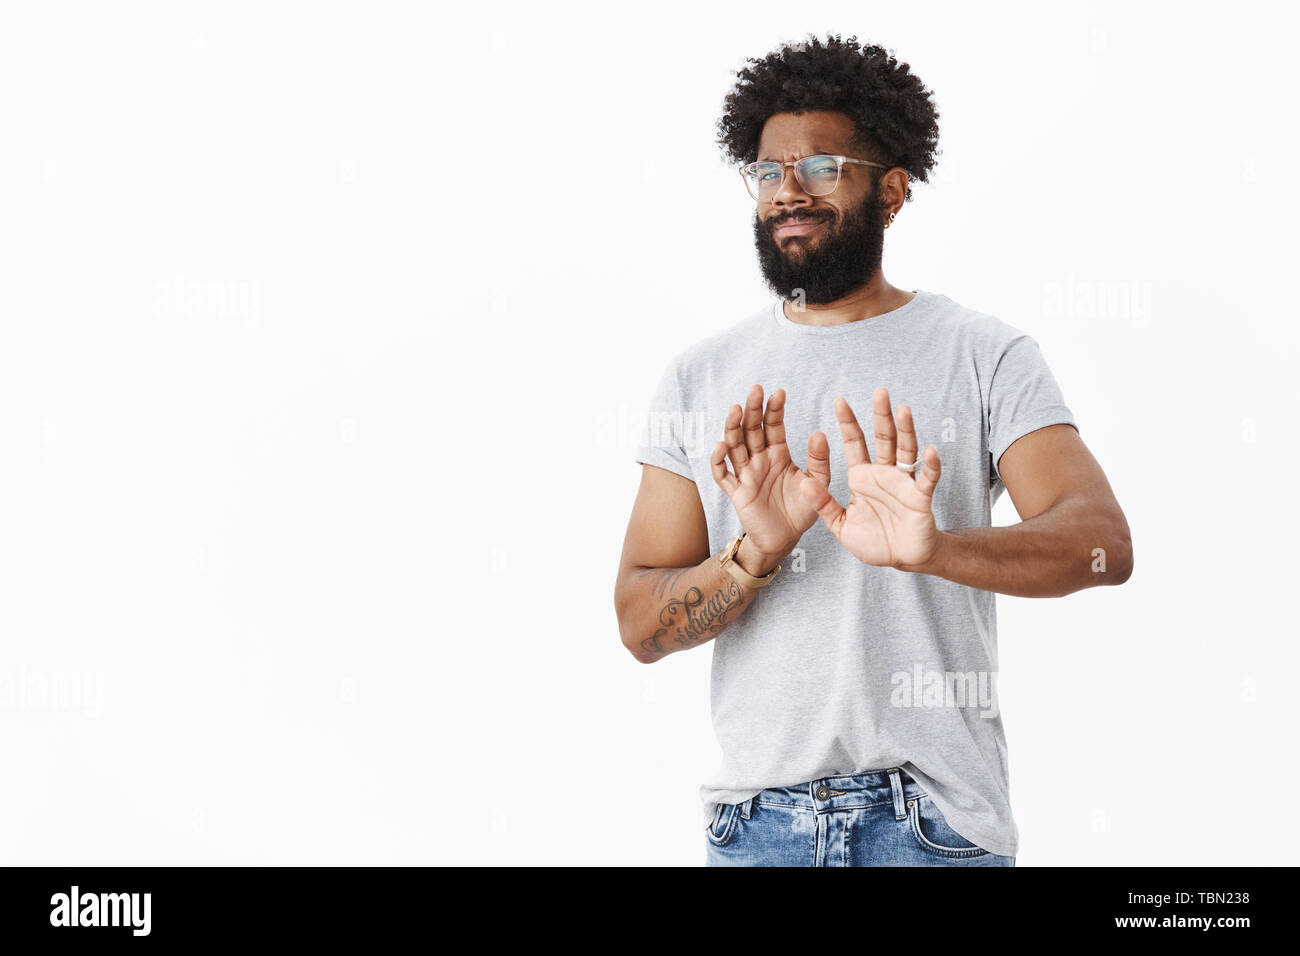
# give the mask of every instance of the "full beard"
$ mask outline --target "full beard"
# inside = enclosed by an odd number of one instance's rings
[[[884,227],[883,222],[884,203],[874,191],[857,206],[846,211],[839,222],[828,221],[818,235],[788,237],[779,243],[757,213],[754,222],[754,237],[763,278],[773,293],[782,298],[800,298],[808,304],[821,305],[829,304],[866,285],[879,271],[882,256]]]

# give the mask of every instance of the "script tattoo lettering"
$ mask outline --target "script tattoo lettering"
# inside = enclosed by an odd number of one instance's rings
[[[660,575],[655,591],[655,598],[662,598],[666,593],[670,593],[672,588],[680,577],[686,573],[691,569],[685,568]]]
[[[738,582],[732,581],[705,600],[699,587],[691,587],[681,599],[673,598],[662,609],[659,619],[663,627],[642,642],[643,649],[659,653],[666,652],[661,641],[671,634],[674,641],[682,647],[689,647],[722,630],[728,614],[742,603],[743,591]]]

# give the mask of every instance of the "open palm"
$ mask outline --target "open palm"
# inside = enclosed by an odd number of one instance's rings
[[[740,523],[756,548],[767,555],[785,555],[795,547],[804,532],[816,522],[819,511],[800,493],[805,480],[824,487],[830,483],[828,455],[824,449],[819,457],[813,454],[811,441],[807,472],[792,462],[786,441],[783,417],[785,400],[785,389],[778,389],[771,395],[764,415],[762,387],[756,384],[750,388],[744,410],[737,404],[730,408],[724,424],[724,440],[715,445],[711,458],[711,468],[714,479],[730,498]],[[727,458],[731,461],[734,475],[726,467]]]
[[[887,388],[878,388],[873,395],[876,461],[868,455],[865,437],[848,402],[843,397],[836,399],[835,408],[845,452],[850,499],[847,508],[841,506],[822,483],[806,479],[801,485],[801,496],[816,509],[828,529],[846,549],[867,564],[900,568],[921,566],[932,558],[938,547],[939,535],[932,512],[932,495],[940,475],[940,460],[934,445],[926,448],[924,468],[913,475],[896,467],[896,457],[906,465],[917,461],[918,444],[909,406],[900,406],[896,429]],[[818,431],[810,440],[810,449],[814,440],[826,444],[826,437]]]

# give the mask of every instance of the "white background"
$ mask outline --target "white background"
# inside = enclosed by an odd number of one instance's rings
[[[639,666],[620,644],[611,595],[639,471],[632,428],[669,356],[768,303],[751,246],[752,202],[712,140],[723,98],[745,60],[809,33],[839,32],[893,48],[934,91],[942,119],[940,165],[887,235],[886,274],[894,285],[938,291],[1034,335],[1131,522],[1137,567],[1128,584],[1048,601],[999,597],[1002,697],[1022,864],[1292,863],[1297,837],[1294,437],[1296,139],[1291,31],[1270,20],[1274,5],[723,3],[587,4],[52,4],[7,6],[0,27],[0,719],[0,861],[11,864],[380,863],[703,863],[698,784],[715,769],[706,649]],[[1081,289],[1136,292],[1129,314],[1068,304]],[[1018,520],[1004,495],[994,523]]]

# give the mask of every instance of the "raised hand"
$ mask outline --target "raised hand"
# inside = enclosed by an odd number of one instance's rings
[[[901,405],[896,429],[888,392],[883,386],[872,393],[876,460],[870,459],[862,429],[846,399],[836,398],[835,409],[845,452],[850,499],[846,509],[829,493],[828,484],[809,478],[801,483],[801,496],[809,506],[815,508],[827,528],[848,551],[867,564],[907,569],[925,565],[939,548],[939,535],[932,512],[932,495],[940,476],[940,459],[933,445],[926,448],[923,468],[912,474],[896,467],[896,459],[907,466],[917,461],[918,443],[909,406]],[[810,457],[815,442],[828,449],[825,434],[816,431],[809,439]]]
[[[809,441],[807,472],[793,463],[786,442],[783,418],[785,399],[784,389],[777,389],[770,398],[764,415],[762,386],[752,385],[743,411],[739,405],[731,405],[724,423],[724,440],[716,444],[710,458],[713,479],[731,499],[741,525],[756,552],[773,565],[793,550],[804,532],[818,519],[817,508],[800,494],[805,481],[824,488],[830,485],[829,454],[824,442],[819,454]],[[735,475],[728,471],[726,461],[729,457]]]

